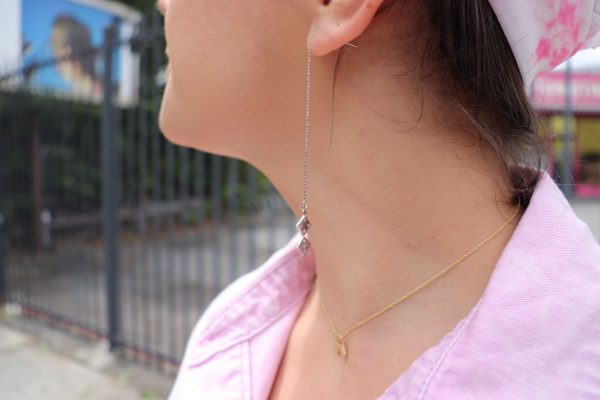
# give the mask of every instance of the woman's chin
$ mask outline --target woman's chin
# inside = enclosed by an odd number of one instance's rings
[[[163,135],[166,139],[174,144],[187,147],[192,147],[192,143],[189,144],[191,137],[186,126],[189,124],[184,115],[177,115],[178,111],[178,107],[173,104],[174,99],[169,88],[169,84],[167,80],[167,84],[162,98],[158,121],[159,127]]]
[[[191,148],[200,151],[220,155],[227,155],[228,152],[223,150],[223,145],[214,142],[217,136],[206,134],[212,131],[207,127],[199,126],[198,121],[194,119],[190,119],[188,114],[179,107],[172,103],[167,90],[166,90],[162,100],[159,117],[159,126],[162,133],[165,138],[174,145]]]

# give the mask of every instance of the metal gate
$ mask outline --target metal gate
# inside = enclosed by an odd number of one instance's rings
[[[37,63],[0,79],[0,301],[30,317],[43,319],[60,328],[108,341],[111,348],[132,359],[172,371],[178,366],[194,323],[214,296],[235,278],[259,265],[294,234],[294,216],[265,177],[247,163],[176,146],[164,139],[157,124],[163,83],[161,77],[165,61],[162,19],[156,14],[142,21],[134,35],[119,39],[115,25],[105,31],[104,46]],[[79,65],[91,60],[102,65],[102,102],[87,102],[32,90],[27,81],[64,62]],[[116,51],[126,46],[140,57],[139,100],[133,108],[115,104],[112,72]]]

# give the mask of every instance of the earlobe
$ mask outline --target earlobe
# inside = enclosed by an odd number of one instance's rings
[[[312,25],[311,25],[307,41],[311,41],[312,54],[316,56],[323,56],[338,49],[348,42],[352,41],[366,30],[383,0],[320,0],[322,5]]]

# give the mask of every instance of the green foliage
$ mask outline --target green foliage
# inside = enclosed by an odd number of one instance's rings
[[[54,217],[87,216],[100,214],[102,197],[101,138],[101,110],[99,105],[82,103],[26,92],[0,93],[0,124],[4,127],[0,158],[2,165],[0,172],[0,212],[12,225],[13,236],[33,239],[35,198],[39,198],[42,209],[49,209]],[[168,142],[158,130],[156,104],[145,99],[133,110],[117,110],[117,130],[118,174],[115,178],[119,182],[121,207],[137,209],[143,203],[167,209],[172,200],[179,201],[178,218],[188,224],[198,223],[200,218],[209,219],[218,206],[226,218],[236,217],[229,208],[235,203],[238,215],[254,212],[261,196],[269,191],[271,185],[266,177],[246,162],[224,159],[215,164],[216,156],[180,147]],[[216,197],[213,192],[215,175],[220,177],[220,192]],[[35,188],[36,176],[41,184]],[[255,180],[255,187],[248,185]],[[235,166],[236,173],[230,169]]]
[[[5,217],[11,219],[30,218],[32,203],[36,193],[34,187],[35,177],[39,175],[40,184],[36,194],[43,194],[42,198],[44,205],[56,210],[71,210],[75,212],[98,205],[100,193],[100,174],[97,150],[100,136],[98,130],[100,115],[98,106],[61,100],[49,95],[33,94],[25,92],[3,93],[0,97],[0,120],[5,128],[3,132],[3,144],[0,148],[0,158],[2,162],[0,173],[0,186],[6,189],[0,199],[0,208]]]

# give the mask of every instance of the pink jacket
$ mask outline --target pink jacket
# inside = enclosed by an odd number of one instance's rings
[[[502,253],[480,300],[460,322],[435,345],[426,350],[378,399],[503,400],[555,400],[600,399],[600,248],[586,224],[577,217],[549,174],[545,173],[535,190],[531,202]],[[304,258],[298,255],[295,246],[300,236],[296,235],[257,269],[239,278],[220,293],[197,323],[188,342],[183,361],[169,399],[266,399],[270,391],[292,327],[314,279],[313,250]]]

